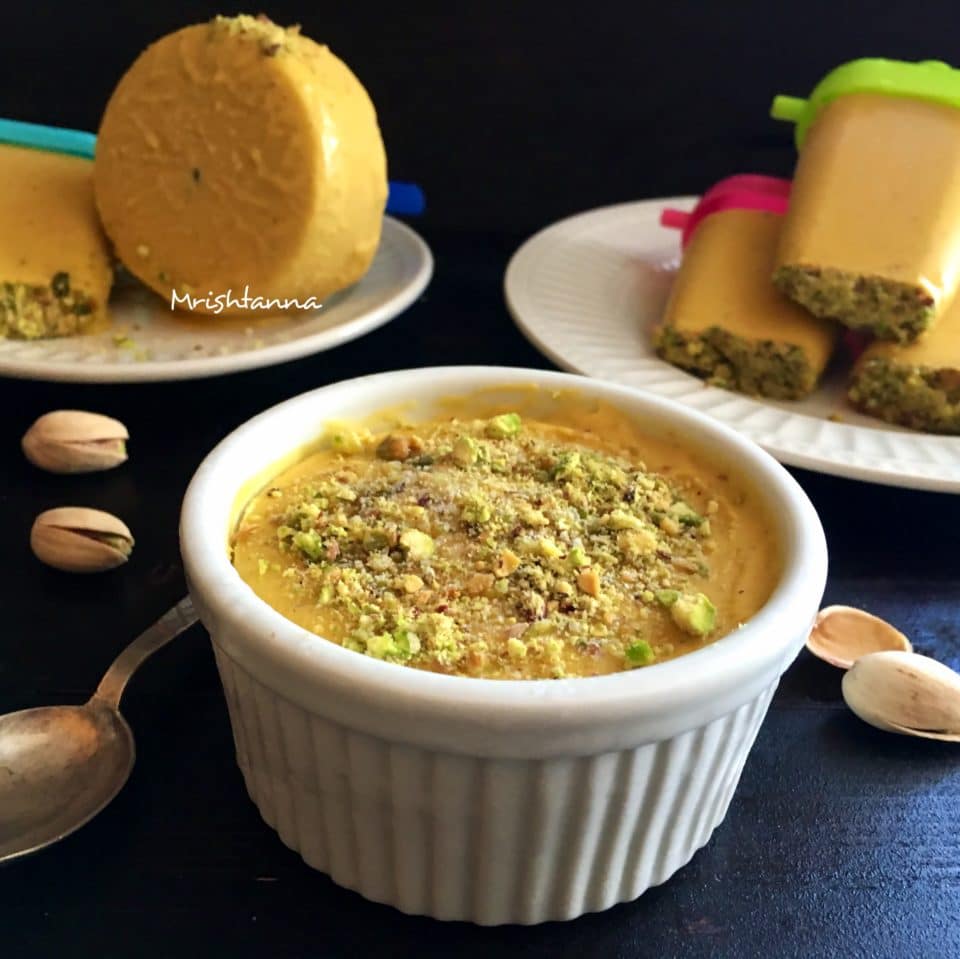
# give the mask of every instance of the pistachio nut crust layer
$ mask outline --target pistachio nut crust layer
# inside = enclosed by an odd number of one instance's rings
[[[912,343],[950,307],[960,276],[960,178],[955,174],[960,160],[960,110],[950,105],[882,94],[858,93],[839,97],[824,108],[808,132],[800,154],[772,275],[779,289],[815,315],[832,318],[852,328],[869,330],[882,339]]]
[[[775,270],[772,283],[784,294],[816,316],[840,321],[850,328],[867,330],[883,339],[905,343],[913,341],[929,328],[936,315],[934,299],[928,290],[919,284],[906,283],[878,276],[865,276],[836,269],[802,265],[784,265]]]
[[[869,359],[859,365],[852,381],[848,395],[852,404],[863,412],[888,422],[934,433],[960,435],[960,369],[940,369],[902,364],[888,358],[877,357]]]
[[[4,145],[0,149],[0,173],[4,187],[0,192],[0,337],[27,339],[67,336],[80,333],[104,317],[112,279],[112,270],[107,243],[98,223],[94,203],[91,162],[82,158]]]
[[[755,396],[786,400],[801,399],[815,388],[819,374],[799,347],[770,340],[746,340],[715,326],[694,334],[687,334],[669,325],[661,328],[656,334],[655,343],[658,354],[673,365],[704,379],[711,385]]]
[[[689,243],[662,321],[654,332],[654,344],[658,354],[672,364],[707,380],[713,385],[774,399],[798,399],[812,392],[829,361],[836,338],[835,324],[811,315],[778,292],[769,281],[782,221],[777,214],[752,210],[728,210],[710,215],[701,222]]]
[[[854,370],[848,393],[849,401],[860,411],[892,423],[939,434],[960,434],[960,304],[955,304],[937,325],[917,343],[901,347],[886,343],[875,342],[861,356]]]

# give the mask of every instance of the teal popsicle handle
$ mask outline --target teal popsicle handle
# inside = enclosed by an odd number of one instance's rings
[[[0,143],[56,152],[92,159],[95,152],[96,136],[90,132],[48,126],[0,118]],[[416,184],[390,182],[386,212],[402,215],[415,216],[423,213],[425,206],[424,192]]]
[[[0,118],[0,143],[15,145],[63,153],[90,159],[94,157],[96,136],[88,132],[47,126]]]

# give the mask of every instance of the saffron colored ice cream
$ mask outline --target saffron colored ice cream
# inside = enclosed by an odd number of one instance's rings
[[[100,125],[95,166],[96,202],[103,224],[125,267],[165,298],[191,296],[198,312],[243,313],[242,296],[315,301],[353,284],[365,274],[377,249],[387,192],[386,159],[373,105],[359,80],[327,47],[260,17],[239,16],[188,27],[158,40],[139,57],[115,89]]]

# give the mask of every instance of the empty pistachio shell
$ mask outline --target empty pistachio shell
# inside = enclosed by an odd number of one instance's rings
[[[847,705],[864,721],[884,730],[927,738],[960,741],[960,676],[948,667],[930,658],[904,651],[885,651],[868,654],[858,659],[843,677],[842,692]]]
[[[108,570],[121,565],[129,558],[134,542],[131,532],[123,522],[113,515],[98,510],[78,507],[63,507],[41,513],[34,522],[31,532],[31,547],[37,558],[48,565],[67,572],[90,573]]]
[[[819,658],[842,669],[849,669],[857,659],[870,653],[887,650],[912,651],[912,646],[907,637],[885,621],[862,610],[846,606],[829,606],[819,612],[806,644],[809,651]]]
[[[61,410],[46,414],[37,420],[22,438],[22,448],[28,460],[40,468],[55,473],[81,473],[111,469],[127,460],[126,442],[129,437],[126,427],[116,419],[99,414],[75,410]]]

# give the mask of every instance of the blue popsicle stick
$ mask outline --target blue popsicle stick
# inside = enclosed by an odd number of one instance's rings
[[[96,139],[95,134],[76,130],[52,127],[6,119],[0,119],[0,143],[10,144],[68,154],[93,159]]]
[[[90,159],[94,157],[96,138],[94,134],[83,131],[48,126],[0,118],[0,143],[58,152]],[[413,216],[421,215],[425,209],[425,195],[417,184],[390,181],[386,210],[390,214]]]
[[[425,196],[422,190],[417,184],[401,182],[390,181],[386,206],[387,212],[399,215],[416,216],[420,215],[424,212],[426,204]]]

